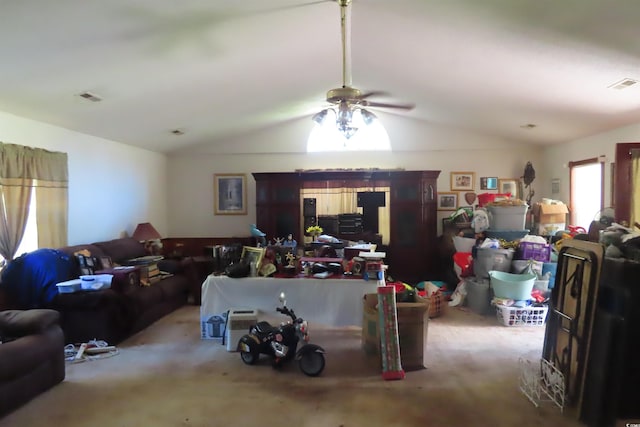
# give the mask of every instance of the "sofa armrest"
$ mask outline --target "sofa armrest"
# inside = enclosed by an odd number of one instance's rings
[[[7,337],[15,338],[43,332],[52,326],[59,323],[60,316],[57,311],[49,309],[33,309],[29,310],[7,310],[0,312],[0,335]]]

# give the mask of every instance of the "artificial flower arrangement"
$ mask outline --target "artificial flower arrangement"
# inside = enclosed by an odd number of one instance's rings
[[[315,226],[310,226],[306,229],[306,233],[309,235],[313,236],[317,236],[323,233],[323,228],[317,225],[313,225]]]

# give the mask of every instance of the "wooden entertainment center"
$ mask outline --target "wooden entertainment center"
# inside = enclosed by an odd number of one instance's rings
[[[301,194],[302,188],[317,188],[338,187],[357,188],[364,187],[377,188],[386,187],[390,188],[390,196],[387,202],[390,210],[390,231],[386,262],[389,266],[389,273],[394,279],[413,284],[433,277],[437,232],[437,181],[440,171],[368,170],[341,170],[337,171],[304,171],[277,173],[252,173],[256,183],[256,215],[257,227],[269,236],[285,236],[290,232],[299,243],[303,241],[304,227]]]

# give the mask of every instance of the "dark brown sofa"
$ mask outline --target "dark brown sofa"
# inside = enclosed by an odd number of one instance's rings
[[[43,309],[32,310],[10,310],[0,311],[0,377],[0,417],[64,380],[65,376],[64,339],[62,330],[59,324],[59,315],[56,311]]]
[[[57,293],[56,283],[80,277],[80,268],[74,253],[83,250],[88,251],[93,258],[110,257],[114,265],[125,265],[128,260],[147,255],[144,244],[132,238],[121,238],[108,241],[77,245],[54,249],[39,250],[15,260],[5,268],[1,285],[5,287],[11,304],[9,308],[21,309],[46,308],[58,311],[66,343],[80,343],[92,340],[102,340],[113,346],[131,335],[145,328],[155,321],[187,303],[190,291],[199,286],[192,260],[188,257],[178,260],[164,259],[158,263],[159,270],[174,274],[148,286],[141,286],[139,280],[143,267],[124,273],[115,273],[110,289],[69,293]],[[11,290],[15,296],[11,302]],[[51,278],[51,271],[57,272]]]
[[[165,259],[158,263],[160,270],[172,273],[171,277],[165,278],[149,286],[141,286],[139,281],[140,271],[114,276],[111,289],[67,294],[58,294],[49,306],[61,313],[61,322],[67,344],[86,342],[93,339],[106,341],[110,345],[117,344],[129,336],[145,328],[157,320],[187,303],[189,293],[196,285],[197,278],[193,264],[189,258],[178,260]],[[73,258],[73,254],[81,250],[88,250],[93,257],[109,256],[114,264],[125,265],[128,260],[147,255],[144,245],[133,238],[121,238],[108,241],[66,247],[58,249]]]

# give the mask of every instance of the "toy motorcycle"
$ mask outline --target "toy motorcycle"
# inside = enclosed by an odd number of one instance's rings
[[[251,327],[248,334],[241,337],[237,348],[244,363],[250,365],[255,364],[262,353],[272,357],[273,368],[277,368],[294,358],[298,361],[299,368],[306,376],[319,376],[325,367],[324,349],[317,345],[308,343],[309,339],[308,322],[296,316],[293,310],[288,308],[284,299],[284,294],[280,294],[280,300],[284,306],[276,308],[277,311],[290,317],[290,321],[283,323],[277,328],[265,321],[261,321]],[[306,343],[297,349],[299,341]]]

